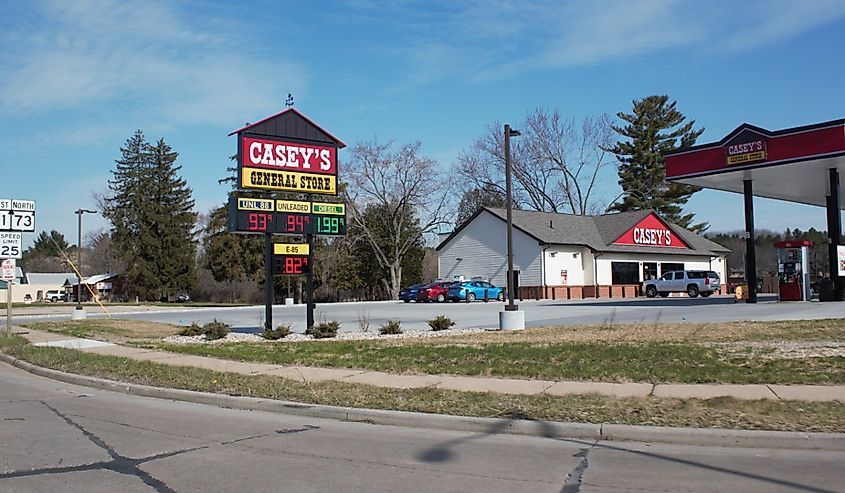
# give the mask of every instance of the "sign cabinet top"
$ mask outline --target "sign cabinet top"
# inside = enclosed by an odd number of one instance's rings
[[[325,130],[294,108],[290,107],[280,112],[245,126],[230,133],[229,137],[236,134],[250,134],[269,137],[296,139],[318,143],[328,144],[340,148],[346,147],[345,143]]]

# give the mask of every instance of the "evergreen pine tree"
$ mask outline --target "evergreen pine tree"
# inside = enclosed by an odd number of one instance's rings
[[[177,174],[181,167],[174,164],[178,155],[161,139],[154,148],[147,143],[142,132],[138,129],[121,150],[122,158],[117,160],[109,185],[109,194],[104,203],[104,215],[112,224],[112,240],[114,249],[121,260],[125,262],[130,292],[144,299],[152,300],[190,290],[194,286],[196,278],[196,248],[192,230],[196,220],[191,190]]]
[[[628,124],[622,126],[612,125],[613,130],[627,139],[618,141],[611,150],[616,155],[619,162],[619,183],[623,190],[623,200],[612,205],[611,210],[624,211],[652,209],[669,221],[697,232],[703,232],[707,227],[706,223],[692,224],[694,213],[683,213],[683,207],[689,199],[700,187],[665,181],[664,157],[668,152],[692,146],[705,129],[693,129],[694,120],[685,123],[686,117],[676,110],[676,101],[669,102],[669,97],[665,95],[655,95],[633,101],[633,114],[617,113],[617,117]]]
[[[155,213],[149,219],[148,226],[152,232],[153,245],[157,255],[149,260],[155,268],[160,297],[168,297],[183,292],[190,292],[196,284],[196,244],[193,231],[197,218],[192,197],[192,191],[184,179],[177,175],[182,166],[176,165],[178,154],[161,138],[151,150],[152,162],[148,190],[152,192],[153,198],[150,210]]]
[[[149,146],[141,130],[136,130],[121,149],[121,158],[115,161],[115,166],[108,184],[109,192],[103,203],[103,214],[112,224],[112,239],[117,255],[126,265],[125,273],[130,293],[140,295],[135,288],[135,281],[147,271],[138,253],[144,248],[138,241],[141,231],[140,214],[147,205],[144,199],[143,176],[148,172],[150,165],[150,157]]]

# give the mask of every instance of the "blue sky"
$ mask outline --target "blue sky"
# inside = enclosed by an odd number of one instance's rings
[[[152,141],[163,137],[180,155],[179,161],[201,212],[223,203],[227,189],[217,183],[237,145],[227,132],[283,109],[288,92],[295,96],[296,108],[349,144],[374,137],[401,142],[422,141],[424,151],[448,170],[460,150],[468,147],[494,121],[517,123],[536,107],[556,108],[577,121],[586,116],[630,111],[632,100],[653,94],[669,94],[681,111],[707,129],[698,143],[718,140],[744,121],[773,130],[845,117],[845,54],[845,2],[838,0],[687,1],[683,0],[603,1],[329,1],[204,2],[32,1],[0,0],[3,13],[0,23],[0,172],[3,178],[2,197],[37,200],[37,230],[57,229],[76,242],[76,207],[96,208],[91,194],[103,192],[121,145],[138,128]],[[716,231],[742,229],[742,196],[706,190],[696,195],[687,206]],[[824,209],[756,199],[757,228],[826,227]],[[610,198],[618,193],[615,171],[608,173],[600,191]],[[101,217],[85,216],[85,232],[109,226]]]

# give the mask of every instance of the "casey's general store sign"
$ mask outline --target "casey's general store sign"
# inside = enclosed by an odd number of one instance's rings
[[[766,160],[767,156],[767,143],[765,139],[760,138],[749,142],[730,144],[725,147],[726,157],[726,164],[729,166],[748,164]]]
[[[654,214],[650,214],[616,240],[613,244],[623,245],[646,246],[680,248],[688,248],[688,245],[679,237],[660,219]]]
[[[253,189],[337,195],[337,149],[333,147],[306,144],[281,140],[261,139],[241,134],[239,144],[240,184],[243,189]]]

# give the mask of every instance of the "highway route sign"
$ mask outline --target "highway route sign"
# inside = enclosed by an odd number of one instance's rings
[[[11,231],[24,232],[35,232],[35,201],[31,200],[9,199],[0,199],[0,231],[13,232]]]

